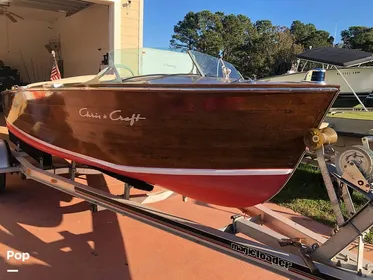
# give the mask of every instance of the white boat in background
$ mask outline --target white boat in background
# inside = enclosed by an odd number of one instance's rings
[[[373,53],[355,50],[331,47],[322,47],[308,50],[298,55],[298,59],[296,65],[286,74],[258,79],[258,81],[275,82],[291,82],[310,81],[314,70],[303,71],[309,62],[320,64],[325,71],[325,83],[332,84],[340,85],[341,90],[338,98],[332,107],[352,107],[359,104],[359,98],[363,104],[367,96],[373,92],[373,66],[360,66],[373,61]],[[299,70],[301,60],[305,62]]]

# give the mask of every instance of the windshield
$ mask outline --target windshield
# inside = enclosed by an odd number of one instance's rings
[[[232,64],[221,59],[202,53],[195,51],[190,51],[190,53],[195,59],[199,66],[199,68],[203,73],[205,76],[210,77],[219,77],[223,78],[224,76],[223,70],[224,66],[230,69],[231,71],[229,75],[229,78],[235,79],[239,79],[243,77],[241,75],[238,71]]]
[[[147,48],[128,48],[126,49],[114,50],[109,53],[109,66],[114,67],[118,75],[123,79],[139,76],[150,75],[181,75],[189,74],[210,77],[225,78],[224,71],[224,66],[230,69],[229,79],[238,79],[242,78],[240,74],[233,65],[218,58],[195,51],[185,52],[170,50]]]

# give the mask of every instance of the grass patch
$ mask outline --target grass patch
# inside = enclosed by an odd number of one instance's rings
[[[373,112],[371,111],[347,111],[343,112],[340,112],[332,114],[330,112],[327,116],[327,117],[336,118],[355,119],[366,120],[373,120]]]
[[[337,225],[335,216],[325,187],[322,176],[318,168],[301,163],[292,177],[284,188],[270,201],[272,202],[285,207],[321,223],[334,227]],[[364,196],[355,191],[352,194],[352,199],[357,212],[368,201]],[[373,229],[366,235],[365,242],[372,244],[373,242]],[[342,212],[346,219],[347,215],[347,211],[343,202],[341,202],[341,206]]]
[[[357,111],[347,111],[335,113],[334,114],[330,113],[327,115],[328,117],[341,118],[354,119],[369,120],[373,120],[373,111],[368,111],[363,110],[363,108],[361,104],[359,104],[353,107],[353,108],[357,110]],[[362,110],[360,111],[358,111],[358,109]]]

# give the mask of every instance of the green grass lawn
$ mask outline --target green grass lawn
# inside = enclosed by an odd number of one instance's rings
[[[327,116],[327,117],[338,118],[353,119],[366,120],[373,120],[373,112],[371,111],[347,111],[343,112],[339,112],[334,114],[329,113]]]
[[[324,224],[335,227],[337,225],[336,220],[320,171],[311,165],[301,164],[296,171],[283,190],[270,201],[277,204],[291,209],[296,212]],[[355,191],[352,194],[352,199],[357,211],[367,202],[366,198]],[[366,235],[365,241],[369,243],[373,243],[373,232]],[[341,207],[343,215],[347,216],[347,211],[344,204],[342,203]]]
[[[363,110],[363,108],[360,104],[353,107],[353,108],[362,110],[360,111],[351,111],[339,112],[335,114],[328,113],[327,117],[343,118],[352,119],[369,120],[373,120],[373,111],[367,111]],[[370,109],[372,108],[368,108],[368,110]]]

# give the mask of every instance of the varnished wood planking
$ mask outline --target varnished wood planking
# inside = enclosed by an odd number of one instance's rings
[[[48,98],[25,101],[29,103],[13,124],[24,131],[60,147],[114,163],[133,166],[154,167],[235,169],[242,168],[293,168],[304,149],[303,136],[308,128],[318,126],[326,110],[334,98],[337,91],[307,91],[297,90],[298,85],[291,85],[294,91],[242,91],[238,92],[222,91],[213,93],[204,91],[186,91],[163,88],[164,90],[131,90],[130,86],[127,91],[111,90],[58,90]],[[86,106],[92,111],[102,114],[111,110],[122,110],[124,116],[129,116],[133,113],[139,113],[147,118],[131,127],[125,124],[119,124],[106,120],[93,120],[79,117],[78,109]],[[38,111],[41,123],[38,134],[32,132],[35,122],[34,113]],[[241,84],[229,84],[229,88],[244,86]],[[262,85],[246,86],[252,88],[262,88]],[[275,85],[268,84],[269,89]],[[203,84],[198,87],[209,87]]]

